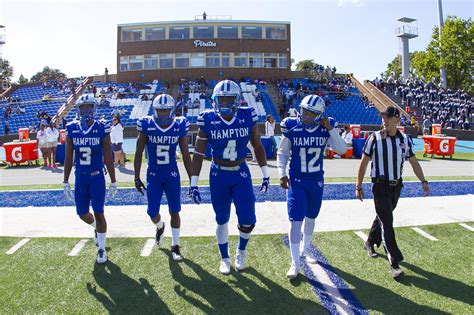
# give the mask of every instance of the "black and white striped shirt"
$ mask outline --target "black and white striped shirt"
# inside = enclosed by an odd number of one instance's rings
[[[382,136],[382,131],[377,131],[368,137],[363,149],[363,154],[371,158],[371,178],[379,178],[383,177],[388,180],[397,180],[401,178],[403,171],[403,167],[404,161],[415,155],[412,142],[410,140],[404,133],[397,131],[396,136],[388,136],[383,139]]]

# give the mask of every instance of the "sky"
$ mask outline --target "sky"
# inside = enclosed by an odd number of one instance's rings
[[[76,0],[66,1],[46,1],[0,0],[0,25],[6,25],[6,43],[3,48],[3,57],[8,60],[14,68],[14,81],[22,74],[28,78],[46,66],[60,69],[70,77],[102,74],[106,66],[110,73],[116,73],[116,62],[117,24],[139,22],[190,20],[204,11],[209,15],[231,15],[233,20],[291,21],[291,57],[296,60],[311,59],[320,64],[334,66],[342,73],[353,73],[359,80],[372,79],[386,69],[387,64],[399,53],[399,39],[395,37],[396,20],[404,16],[417,19],[418,38],[410,40],[410,51],[425,49],[430,39],[433,27],[438,23],[437,0],[378,0],[374,1],[364,0],[290,0],[243,0],[213,1],[203,0],[107,1]],[[466,19],[474,15],[474,0],[443,0],[443,16],[454,15]]]

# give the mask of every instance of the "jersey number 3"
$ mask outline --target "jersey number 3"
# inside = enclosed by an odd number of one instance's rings
[[[306,151],[306,148],[300,148],[300,153],[301,169],[301,173],[311,173],[320,171],[320,164],[315,165],[319,160],[319,159],[321,152],[321,148],[316,148],[312,147],[314,148],[308,148]],[[308,163],[307,162],[307,155],[312,155],[314,154],[313,158],[310,159]]]
[[[80,158],[79,156],[80,165],[91,165],[91,157],[92,151],[90,147],[81,147],[79,148]]]

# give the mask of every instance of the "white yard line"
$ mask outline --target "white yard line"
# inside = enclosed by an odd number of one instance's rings
[[[151,253],[155,244],[155,239],[147,239],[144,246],[141,251],[140,254],[140,256],[145,257],[150,256]]]
[[[426,238],[432,241],[437,241],[439,240],[435,237],[429,234],[418,227],[412,227],[413,230],[421,235]]]
[[[17,244],[16,244],[9,249],[6,253],[8,255],[10,255],[14,253],[23,246],[31,240],[28,238],[20,240]]]
[[[364,232],[360,231],[354,231],[354,233],[358,236],[363,240],[365,241],[363,242],[367,241],[368,237]]]
[[[79,241],[78,242],[68,254],[68,256],[73,256],[71,257],[77,256],[84,247],[88,241],[88,239],[83,239]]]
[[[474,228],[466,224],[462,223],[459,224],[459,225],[471,231],[474,231]]]
[[[326,294],[330,296],[339,314],[354,314],[350,304],[344,297],[342,297],[339,291],[326,272],[325,269],[318,264],[306,264],[312,272],[316,278],[322,285]]]

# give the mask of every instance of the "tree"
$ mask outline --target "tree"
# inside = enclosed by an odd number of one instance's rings
[[[0,81],[7,80],[5,81],[10,81],[10,80],[13,75],[13,68],[10,64],[8,60],[1,58],[0,59]]]
[[[313,70],[317,63],[315,63],[313,59],[305,59],[307,60],[302,60],[297,63],[296,66],[296,70],[298,71]]]
[[[18,80],[18,84],[24,84],[29,83],[29,80],[22,75],[24,74],[21,74]]]
[[[43,68],[43,70],[37,73],[31,77],[30,81],[33,82],[45,82],[51,80],[62,80],[67,78],[67,76],[58,69],[53,69],[47,66]]]
[[[401,55],[397,54],[397,55],[389,64],[388,62],[387,68],[385,71],[385,76],[387,77],[393,74],[394,72],[394,77],[397,78],[401,76],[402,72],[401,59]],[[413,65],[413,61],[416,55],[421,52],[416,51],[414,52],[409,53],[409,60],[410,58],[409,67],[409,74],[413,76],[414,75],[415,75],[416,70]]]

